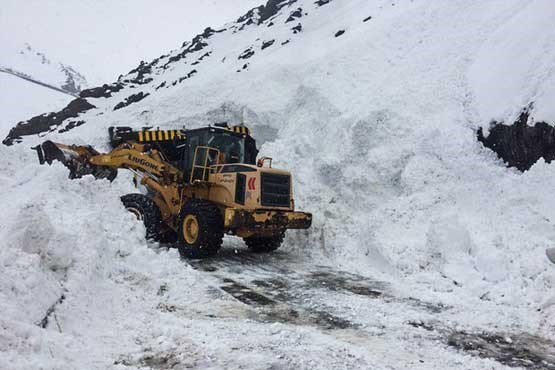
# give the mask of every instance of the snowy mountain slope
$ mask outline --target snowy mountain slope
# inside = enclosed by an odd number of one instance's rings
[[[149,0],[84,0],[77,2],[70,0],[44,1],[30,0],[23,3],[17,0],[3,0],[0,16],[0,45],[21,45],[28,43],[47,54],[49,58],[67,63],[86,76],[91,85],[99,85],[115,79],[120,74],[132,68],[140,60],[150,60],[178,46],[183,40],[191,37],[209,25],[218,25],[237,17],[249,9],[260,4],[261,0],[168,0],[154,4]]]
[[[84,77],[71,67],[49,59],[45,54],[37,51],[27,44],[23,46],[3,41],[2,46],[2,53],[0,57],[0,103],[2,107],[0,119],[0,133],[7,134],[14,122],[22,121],[29,117],[48,111],[57,111],[61,109],[71,101],[87,83]]]
[[[3,44],[3,52],[0,58],[0,71],[40,84],[45,87],[53,89],[70,95],[77,96],[80,91],[86,87],[87,83],[85,78],[73,68],[58,62],[51,61],[44,53],[36,51],[28,43],[21,47],[16,47],[7,44]]]
[[[494,361],[472,359],[426,341],[418,348],[420,332],[403,335],[411,315],[430,323],[477,331],[526,332],[553,339],[553,305],[545,304],[553,293],[555,274],[543,252],[555,239],[552,189],[555,183],[550,166],[540,161],[525,174],[508,168],[476,140],[476,130],[494,120],[508,121],[532,100],[543,120],[554,122],[542,97],[548,97],[552,75],[547,65],[531,66],[544,56],[546,41],[536,41],[535,33],[510,27],[516,21],[529,18],[529,25],[541,24],[551,9],[549,1],[397,1],[298,1],[272,1],[218,30],[208,29],[178,50],[141,66],[112,84],[80,94],[93,107],[73,117],[86,123],[60,134],[70,123],[54,121],[47,135],[22,137],[23,144],[4,148],[8,186],[1,196],[7,200],[17,195],[10,209],[23,215],[15,221],[5,216],[1,233],[8,236],[10,249],[1,252],[13,281],[20,281],[22,263],[49,278],[36,278],[50,295],[27,312],[17,312],[21,301],[14,301],[13,282],[4,280],[2,288],[10,338],[23,344],[11,355],[37,360],[26,348],[33,339],[22,338],[45,335],[59,353],[72,357],[60,343],[80,331],[70,315],[78,313],[90,321],[75,351],[91,342],[96,350],[114,347],[107,357],[113,359],[118,351],[142,353],[133,343],[164,348],[186,332],[164,328],[159,338],[144,339],[146,331],[131,329],[163,319],[172,322],[168,313],[153,313],[155,320],[139,316],[139,324],[128,318],[135,306],[154,312],[148,300],[160,279],[169,282],[174,300],[192,286],[193,303],[181,302],[182,311],[205,312],[211,281],[197,271],[179,272],[173,251],[155,254],[140,241],[140,229],[117,204],[117,197],[130,190],[124,175],[113,185],[85,179],[68,183],[62,167],[40,168],[25,148],[48,138],[67,143],[86,143],[106,149],[106,128],[112,125],[176,127],[195,127],[218,120],[243,121],[266,139],[260,153],[275,157],[275,166],[294,170],[297,207],[314,212],[314,226],[309,232],[290,233],[283,252],[307,263],[331,265],[387,281],[401,297],[414,297],[449,309],[434,316],[388,305],[382,312],[366,302],[348,309],[359,320],[375,320],[385,327],[383,340],[369,322],[364,337],[306,332],[284,325],[287,347],[310,351],[310,341],[327,340],[329,356],[337,356],[351,368],[508,368]],[[506,61],[507,79],[517,87],[511,90],[488,88],[501,69],[491,68],[491,48],[502,35],[508,41],[527,39],[531,56],[520,63]],[[238,313],[242,309],[218,301],[216,311],[233,322],[228,326],[208,320],[187,325],[196,340],[205,324],[224,336],[233,335],[246,319]],[[62,333],[59,337],[53,324],[46,334],[30,328],[64,288],[67,284],[71,304],[60,304]],[[230,361],[224,365],[244,365],[246,352],[231,359],[201,347],[192,358],[212,357],[213,362],[197,362],[197,367],[219,367],[222,357]],[[31,244],[20,223],[42,224],[53,223],[45,242],[41,235],[27,236],[44,250],[23,251],[21,246]],[[95,294],[108,301],[105,291],[113,291],[116,297],[132,300],[131,306],[85,308]],[[325,368],[330,357],[306,356],[296,368]],[[263,350],[264,364],[271,365],[269,348],[282,342],[247,343],[254,350]],[[48,266],[52,253],[69,275],[67,279]],[[82,242],[69,262],[64,259],[73,240]],[[126,328],[122,347],[114,345],[114,331]],[[251,331],[266,339],[268,326],[252,324]],[[27,128],[21,124],[6,143],[16,143]],[[32,289],[21,288],[17,299],[32,301]],[[120,266],[113,257],[120,248],[127,256]],[[138,368],[146,365],[133,358],[127,363]],[[87,363],[92,368],[107,368],[107,363]],[[353,348],[341,353],[340,346],[354,343]],[[85,295],[82,291],[89,280],[94,282]],[[294,344],[288,341],[296,335],[304,337]],[[227,239],[224,249],[238,246]],[[137,269],[141,272],[128,278],[126,274]],[[498,46],[511,55],[513,48]],[[104,338],[98,326],[109,331]]]
[[[76,95],[88,85],[82,74],[86,75],[92,84],[100,84],[113,78],[136,63],[140,59],[148,59],[177,46],[182,39],[209,24],[218,24],[238,15],[248,8],[258,4],[258,0],[224,1],[219,0],[191,1],[167,1],[153,8],[149,1],[121,1],[116,3],[109,1],[59,1],[55,3],[31,1],[23,4],[19,1],[5,0],[0,13],[0,44],[2,48],[0,59],[0,84],[0,103],[3,107],[0,122],[0,135],[5,136],[12,124],[47,111],[58,111],[71,100],[51,91],[43,91],[40,86],[72,95]],[[6,75],[10,74],[29,82],[19,81]],[[91,25],[99,23],[104,26],[92,29]]]

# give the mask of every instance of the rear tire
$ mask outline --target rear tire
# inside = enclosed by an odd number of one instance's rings
[[[151,198],[142,194],[128,194],[121,197],[121,200],[125,208],[136,216],[138,220],[143,221],[146,230],[146,234],[145,236],[147,240],[152,240],[166,243],[171,241],[171,239],[175,240],[175,233],[163,223],[160,211],[158,207]]]
[[[259,237],[255,236],[244,238],[244,240],[249,249],[257,253],[266,253],[274,251],[278,249],[281,245],[283,241],[284,237],[284,232],[280,232],[280,233],[270,237]]]
[[[178,225],[178,247],[180,254],[183,258],[201,258],[215,255],[221,247],[224,235],[223,228],[223,218],[219,209],[213,204],[207,201],[193,199],[186,203],[181,210]]]

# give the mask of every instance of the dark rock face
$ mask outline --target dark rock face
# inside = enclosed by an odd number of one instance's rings
[[[178,82],[180,83],[185,80],[191,77],[198,72],[197,71],[195,68],[194,70],[190,71],[186,76],[179,78]],[[142,98],[147,97],[145,96],[149,94],[147,94]]]
[[[199,34],[193,38],[191,44],[195,44],[197,42],[201,39],[207,39],[216,33],[219,33],[225,31],[225,29],[217,30],[212,29],[211,27],[207,27],[203,32],[204,33]],[[188,46],[188,42],[183,42],[182,47]]]
[[[194,62],[190,65],[197,65],[201,63],[201,61],[208,57],[213,53],[210,51],[205,53]]]
[[[152,73],[152,64],[147,64],[143,61],[141,61],[139,66],[136,68],[130,71],[129,74],[136,73],[138,74],[135,78],[129,79],[122,81],[125,82],[139,84],[139,85],[148,83],[152,81],[152,78],[144,76],[149,75]]]
[[[239,61],[241,59],[248,59],[254,55],[255,54],[254,50],[251,49],[253,48],[249,48],[245,50],[238,56]]]
[[[327,4],[331,2],[333,0],[319,0],[315,1],[315,4],[319,6],[322,6]]]
[[[123,88],[123,84],[119,83],[109,84],[105,84],[99,87],[83,90],[80,92],[79,96],[82,98],[99,98],[101,97],[108,98],[112,96],[112,92],[118,92]]]
[[[66,132],[76,127],[80,126],[86,122],[82,120],[76,121],[71,120],[73,121],[69,121],[69,123],[64,127],[57,131],[60,133]]]
[[[298,0],[269,0],[266,4],[258,8],[260,17],[258,21],[259,24],[263,23],[263,22],[277,14],[283,7],[291,5]]]
[[[273,38],[272,40],[266,41],[263,42],[261,48],[261,50],[263,50],[273,45],[275,41]]]
[[[264,5],[261,5],[261,6],[251,9],[246,13],[238,18],[236,21],[236,23],[250,22],[250,24],[254,23],[253,18],[254,20],[255,14],[259,14],[264,11]]]
[[[501,123],[494,122],[489,135],[485,137],[481,128],[477,131],[477,138],[486,147],[492,150],[511,167],[515,167],[521,171],[527,171],[538,159],[543,157],[546,162],[550,163],[555,157],[555,127],[543,122],[538,122],[533,126],[528,126],[529,113],[526,108],[520,115],[516,122],[511,125],[505,125]]]
[[[298,25],[292,28],[293,33],[296,34],[301,32],[302,30],[302,24],[300,23],[298,23]]]
[[[178,54],[171,56],[168,60],[162,67],[164,69],[168,68],[170,64],[178,61],[184,58],[189,54],[204,49],[208,44],[206,41],[207,39],[216,33],[224,32],[226,29],[219,30],[215,30],[209,27],[204,30],[204,32],[196,36],[192,39],[191,43],[184,42],[182,46],[185,49]]]
[[[294,21],[294,20],[302,17],[302,8],[297,8],[295,11],[291,12],[289,16],[285,22],[286,23]]]
[[[363,22],[366,22],[372,19],[372,16],[369,16],[364,19],[363,18]]]
[[[345,30],[340,30],[336,32],[335,35],[336,38],[344,34],[345,32]]]
[[[63,121],[69,118],[75,118],[81,113],[96,107],[83,98],[77,98],[69,103],[66,107],[59,112],[45,114],[31,118],[30,120],[18,123],[15,127],[11,129],[6,138],[1,142],[8,146],[21,141],[23,135],[24,136],[33,135],[49,131],[51,131],[63,123]],[[78,126],[76,122],[72,127],[67,126],[65,131]]]
[[[113,111],[123,108],[132,104],[140,101],[151,94],[148,93],[141,92],[136,94],[131,95],[124,100],[124,101],[119,103],[114,107]]]

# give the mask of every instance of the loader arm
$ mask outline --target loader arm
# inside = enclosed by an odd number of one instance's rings
[[[89,159],[89,163],[94,166],[103,166],[115,169],[123,168],[132,170],[155,177],[161,180],[165,183],[180,182],[183,178],[183,173],[166,161],[164,157],[156,150],[147,150],[146,145],[135,144],[122,144],[110,152],[105,154],[100,154],[93,156]]]
[[[53,161],[61,161],[70,171],[70,178],[79,178],[85,175],[92,174],[96,179],[107,178],[111,181],[116,177],[118,169],[122,168],[131,170],[154,179],[161,184],[178,183],[182,182],[183,173],[166,161],[161,153],[145,145],[134,143],[129,144],[125,143],[120,145],[108,153],[100,153],[90,146],[68,145],[47,141],[33,148],[37,153],[41,164],[47,163],[51,165]]]

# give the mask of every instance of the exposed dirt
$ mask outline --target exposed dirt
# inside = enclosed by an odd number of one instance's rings
[[[449,345],[467,352],[475,356],[493,359],[508,366],[515,367],[521,367],[534,370],[551,370],[555,369],[555,342],[539,337],[524,333],[515,334],[511,333],[477,333],[457,332],[453,332],[448,338]]]

